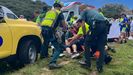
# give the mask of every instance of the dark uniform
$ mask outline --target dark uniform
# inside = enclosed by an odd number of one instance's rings
[[[56,64],[56,62],[60,54],[63,50],[61,49],[63,48],[62,44],[57,41],[58,39],[55,34],[56,34],[56,29],[60,24],[61,26],[62,21],[64,21],[64,16],[60,11],[56,9],[53,9],[47,12],[45,17],[41,24],[42,28],[42,35],[44,39],[44,41],[41,52],[41,57],[44,58],[48,56],[48,46],[50,42],[51,42],[55,49],[54,54],[53,52],[53,56],[50,61],[49,68],[52,69],[56,68],[60,68],[60,66]],[[59,4],[55,3],[54,6],[59,7],[61,7]]]
[[[54,34],[55,32],[56,27],[59,25],[62,20],[64,20],[64,17],[62,13],[60,13],[53,28],[54,29],[50,28],[52,27],[42,26],[42,32],[44,35],[43,34],[44,40],[44,49],[46,50],[42,50],[46,52],[42,52],[42,57],[47,57],[48,55],[48,46],[51,41],[52,41],[52,45],[55,43],[53,42],[57,42]],[[58,49],[60,49],[59,47]],[[45,41],[45,39],[46,39],[46,40]]]
[[[107,30],[106,19],[101,14],[100,15],[98,11],[94,10],[84,10],[81,14],[81,19],[85,21],[89,26],[90,24],[90,32],[87,33],[85,41],[85,51],[84,53],[86,66],[91,67],[91,61],[90,56],[91,56],[90,52],[90,48],[94,46],[92,45],[96,45],[97,50],[101,51],[100,52],[100,57],[98,58],[96,64],[97,62],[97,69],[98,71],[102,71],[103,66],[104,62],[105,54],[105,50],[104,50],[107,40]]]

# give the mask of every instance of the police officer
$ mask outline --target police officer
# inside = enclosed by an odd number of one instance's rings
[[[80,5],[80,8],[79,6],[81,13],[81,19],[83,20],[82,23],[83,24],[88,23],[86,24],[90,25],[90,32],[88,32],[85,39],[85,44],[84,42],[85,46],[85,50],[84,54],[85,60],[79,63],[84,67],[86,68],[90,68],[91,67],[90,50],[91,46],[95,43],[98,51],[99,50],[100,52],[100,56],[97,60],[96,64],[98,72],[102,72],[103,71],[103,67],[105,55],[105,51],[104,49],[107,39],[107,30],[106,19],[100,14],[99,13],[99,12],[94,9],[90,8],[86,5]]]
[[[55,37],[55,33],[56,29],[59,25],[63,25],[64,28],[66,28],[66,25],[63,14],[60,12],[61,6],[62,8],[61,4],[57,3],[54,3],[54,9],[52,9],[46,13],[46,15],[44,19],[41,24],[42,28],[42,33],[44,40],[44,41],[41,52],[41,58],[42,58],[48,57],[48,46],[50,41],[55,48],[55,52],[54,50],[53,56],[50,61],[49,66],[50,69],[60,68],[62,66],[57,65],[56,62],[59,56],[62,51],[61,45],[58,43],[56,38]]]

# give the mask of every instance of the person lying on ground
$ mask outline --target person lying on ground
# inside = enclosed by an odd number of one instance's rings
[[[68,45],[69,41],[67,40],[71,37],[72,37],[77,34],[77,31],[79,27],[77,26],[72,26],[74,27],[70,27],[66,33],[65,39],[66,47],[66,51],[68,56],[71,57],[73,55],[77,54],[77,47],[75,43],[74,43],[70,45]]]

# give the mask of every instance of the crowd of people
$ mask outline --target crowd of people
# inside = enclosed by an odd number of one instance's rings
[[[108,18],[105,18],[103,14],[94,9],[90,9],[87,5],[83,4],[82,3],[79,7],[80,11],[80,18],[76,16],[74,16],[74,12],[70,12],[70,15],[68,16],[67,23],[64,18],[63,12],[61,12],[61,8],[64,7],[59,3],[54,3],[53,8],[52,7],[49,11],[47,8],[43,8],[43,11],[40,15],[39,12],[35,12],[36,19],[35,17],[34,21],[39,25],[37,26],[41,26],[42,30],[42,35],[44,40],[40,53],[41,54],[40,57],[42,59],[47,58],[49,55],[49,45],[50,45],[53,51],[51,59],[49,63],[49,69],[54,69],[61,68],[61,66],[56,63],[58,61],[57,60],[61,54],[66,54],[64,55],[73,59],[83,56],[83,60],[79,61],[79,65],[80,63],[83,68],[91,69],[91,57],[93,57],[96,59],[96,63],[97,71],[99,72],[103,72],[103,68],[104,64],[107,64],[111,62],[112,58],[109,54],[108,51],[109,50],[114,50],[108,46],[107,41],[107,35],[109,31],[109,29],[111,25],[107,19]],[[127,41],[127,39],[133,39],[133,19],[128,19],[125,14],[122,14],[121,18],[119,20],[120,31],[121,33],[119,39],[116,41],[119,41],[121,43],[126,43]]]
[[[120,19],[120,25],[119,23],[120,27],[120,32],[121,30],[120,39],[120,43],[126,42],[127,39],[133,40],[133,35],[132,37],[133,33],[132,35],[133,29],[132,20],[133,22],[132,17],[130,18],[126,18],[128,17],[124,14],[123,13]]]
[[[120,43],[126,43],[128,39],[129,40],[133,40],[133,17],[131,16],[127,17],[127,15],[125,14],[121,14],[120,17],[116,18],[118,19],[112,19],[114,18],[110,19],[110,23],[112,23],[116,22],[118,24],[114,24],[119,26],[119,28],[120,34],[118,40],[115,41],[118,41]],[[114,28],[114,30],[115,30],[115,29]]]

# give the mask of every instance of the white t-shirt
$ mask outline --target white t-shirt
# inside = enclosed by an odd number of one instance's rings
[[[133,19],[130,25],[130,32],[133,32]]]
[[[133,19],[130,25],[132,28],[133,26]]]

